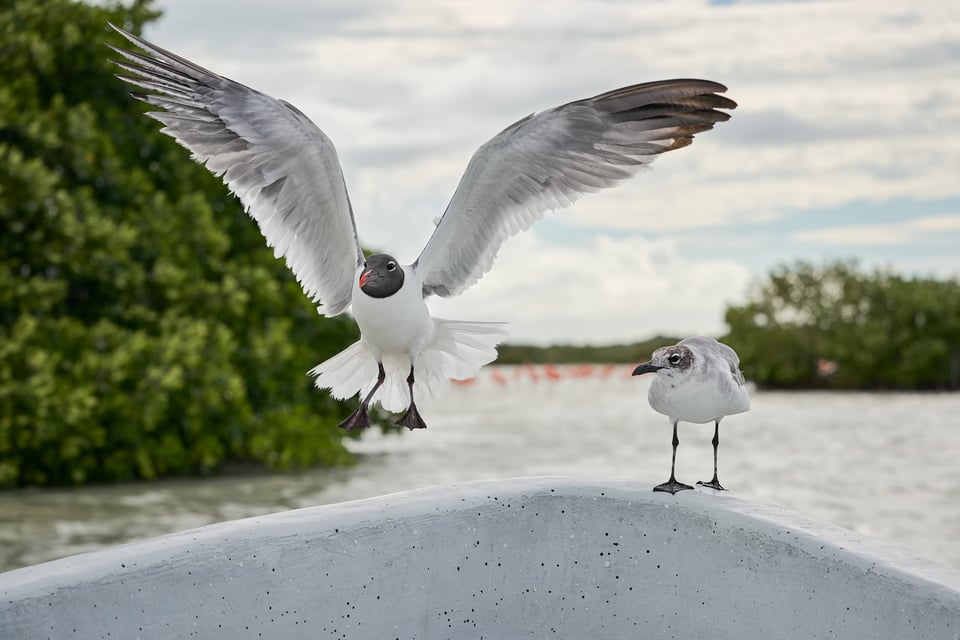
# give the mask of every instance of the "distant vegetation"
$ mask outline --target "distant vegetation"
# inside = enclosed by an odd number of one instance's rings
[[[854,262],[836,262],[820,266],[801,261],[775,269],[764,282],[758,283],[747,304],[727,309],[726,318],[730,331],[725,340],[740,353],[744,372],[759,385],[773,388],[902,389],[934,390],[960,388],[960,281],[923,278],[908,278],[884,270],[864,271]]]
[[[676,343],[681,337],[658,337],[652,339],[627,345],[591,346],[558,345],[543,347],[514,344],[505,344],[500,347],[497,364],[510,364],[577,363],[638,363],[649,360],[652,351],[659,347]]]
[[[864,271],[854,262],[835,262],[820,266],[801,261],[778,267],[763,281],[757,283],[746,305],[727,308],[728,335],[717,337],[737,350],[746,377],[761,387],[785,389],[896,389],[939,390],[960,388],[960,281],[923,278],[907,278],[885,271]],[[648,360],[654,348],[675,343],[679,337],[659,337],[638,344],[598,347],[505,345],[501,350],[500,363],[636,363]]]
[[[187,473],[208,473],[227,461],[255,461],[275,469],[350,462],[335,423],[347,410],[313,387],[305,372],[358,337],[350,319],[321,319],[282,262],[274,259],[254,224],[219,182],[162,133],[116,77],[105,42],[121,45],[108,20],[136,32],[156,16],[147,2],[135,1],[129,9],[57,0],[13,0],[0,9],[0,487],[118,481]]]

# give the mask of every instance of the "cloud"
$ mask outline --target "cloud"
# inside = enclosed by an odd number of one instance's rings
[[[913,244],[926,241],[948,241],[957,247],[960,240],[960,214],[923,217],[899,222],[882,224],[870,224],[828,227],[796,233],[792,236],[795,241],[827,245],[896,245]],[[945,239],[942,234],[950,234],[952,239]]]
[[[530,113],[627,84],[667,77],[705,77],[725,83],[739,106],[730,121],[700,135],[690,147],[663,155],[650,171],[613,190],[588,196],[561,214],[567,237],[562,243],[537,227],[505,246],[502,257],[482,283],[451,304],[458,313],[487,307],[499,317],[515,314],[514,330],[522,339],[603,341],[663,332],[719,332],[724,303],[751,274],[815,245],[853,256],[875,247],[913,243],[925,248],[929,264],[950,264],[954,228],[927,229],[936,219],[854,225],[850,210],[891,202],[960,198],[960,148],[950,136],[960,125],[960,4],[930,0],[851,2],[733,2],[558,1],[549,6],[505,0],[471,3],[426,0],[413,4],[390,0],[272,1],[236,0],[228,9],[214,0],[157,0],[166,17],[148,28],[146,36],[208,68],[296,104],[332,138],[340,154],[363,242],[410,262],[418,255],[475,149],[507,125]],[[637,259],[645,278],[635,282],[616,267]],[[764,239],[763,251],[749,249],[750,237]],[[568,289],[586,304],[570,306]],[[528,273],[549,286],[528,284]],[[660,258],[646,263],[645,252]]]
[[[280,0],[258,10],[259,3],[241,2],[231,8],[232,21],[212,19],[223,11],[219,3],[166,0],[167,16],[156,34],[184,44],[188,57],[203,53],[202,63],[294,102],[326,130],[356,177],[350,191],[358,201],[377,201],[360,190],[386,183],[403,184],[409,195],[394,203],[446,201],[473,150],[505,126],[528,113],[624,84],[670,75],[701,75],[724,81],[740,105],[732,121],[700,136],[692,148],[658,162],[654,178],[642,178],[625,191],[586,200],[576,211],[577,225],[618,229],[657,230],[718,226],[737,221],[774,220],[805,209],[837,205],[847,201],[927,194],[931,198],[960,192],[953,174],[960,163],[960,149],[944,143],[942,132],[960,128],[960,86],[947,80],[960,74],[960,12],[939,3],[739,3],[728,7],[688,1],[681,6],[642,2],[591,3],[589,14],[579,2],[556,2],[548,13],[518,2],[456,3],[423,1],[414,8],[394,2],[325,3],[321,8],[301,0]],[[639,201],[672,212],[650,219],[633,215]],[[420,209],[369,211],[375,219],[420,216]],[[444,185],[443,197],[421,193]],[[434,170],[453,179],[432,180]]]
[[[508,321],[511,342],[544,344],[562,342],[605,344],[638,340],[656,334],[694,334],[721,335],[725,330],[723,315],[727,303],[742,301],[752,276],[748,269],[730,260],[684,257],[672,239],[650,240],[637,236],[619,238],[596,236],[583,246],[550,247],[533,234],[522,234],[506,243],[493,269],[476,285],[457,298],[429,300],[434,313],[442,317]]]

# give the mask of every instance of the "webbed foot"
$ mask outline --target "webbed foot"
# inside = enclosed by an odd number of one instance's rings
[[[666,492],[672,494],[685,490],[693,490],[692,486],[679,482],[673,479],[669,481],[653,487],[653,492]]]
[[[348,431],[366,428],[370,426],[370,422],[366,404],[361,403],[355,411],[347,418],[338,424],[338,427]]]
[[[420,415],[416,407],[415,403],[411,402],[408,408],[405,412],[395,423],[396,426],[404,426],[411,430],[418,429],[425,429],[427,426]]]
[[[715,478],[708,482],[698,481],[697,485],[713,489],[719,491],[726,491],[726,489],[721,486],[717,478]]]

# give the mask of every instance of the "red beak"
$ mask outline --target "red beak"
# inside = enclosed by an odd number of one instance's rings
[[[369,274],[369,271],[366,271],[361,274],[359,281],[359,285],[361,288],[364,286]]]

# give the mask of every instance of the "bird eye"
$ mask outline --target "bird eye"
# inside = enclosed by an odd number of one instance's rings
[[[675,365],[680,363],[681,359],[681,358],[680,354],[672,354],[669,358],[670,363]]]
[[[397,266],[395,262],[391,261],[387,263],[387,270],[391,272],[395,270]]]

